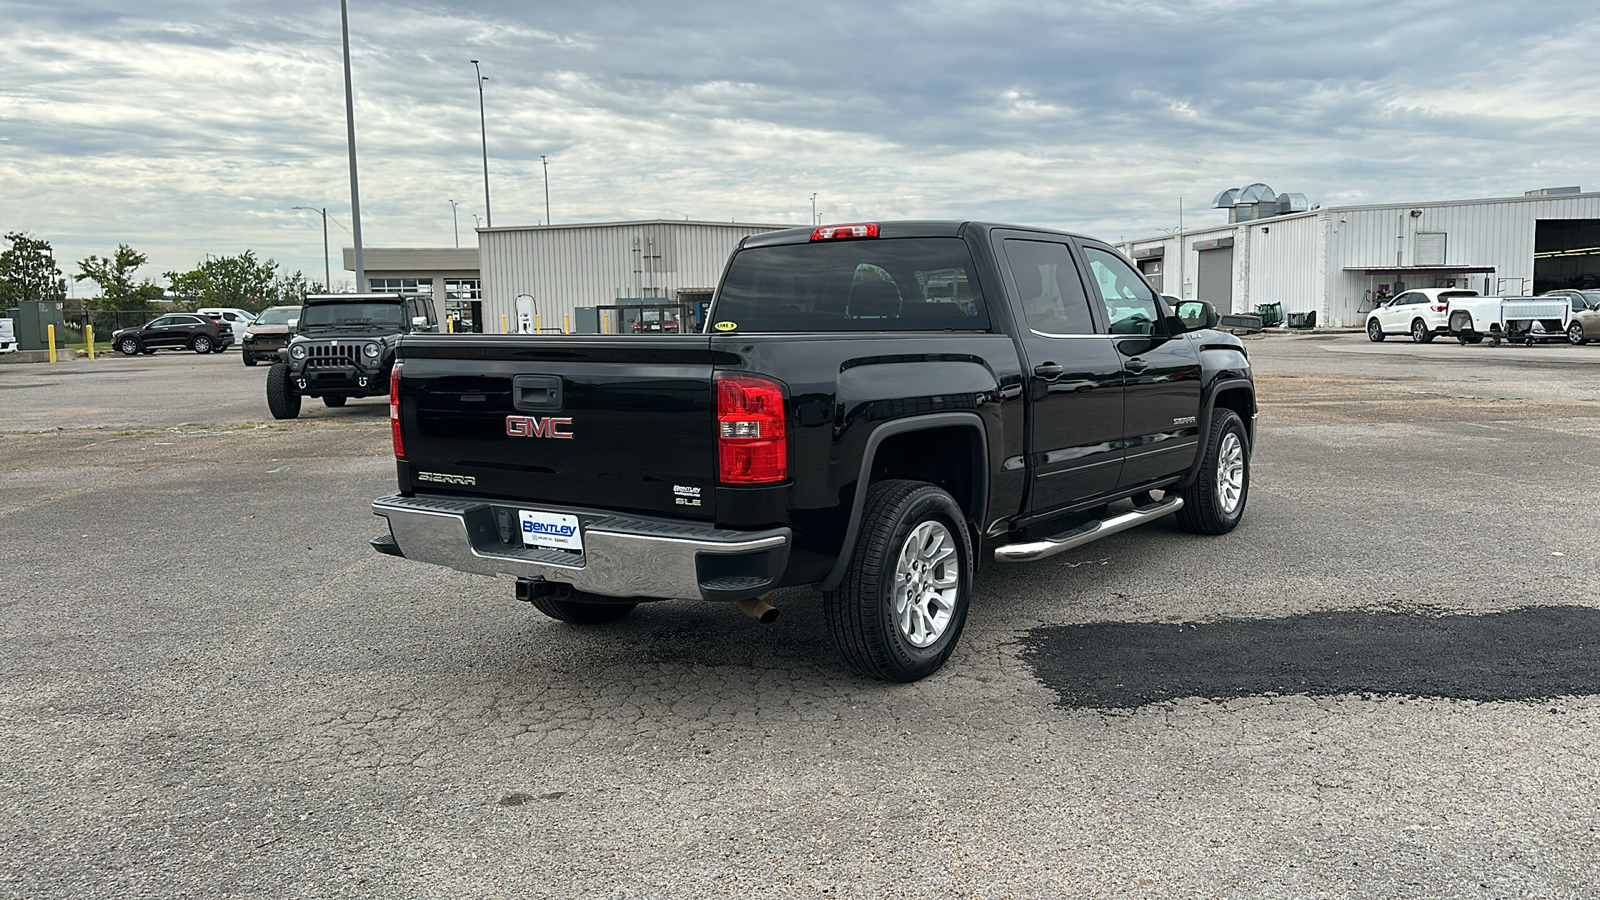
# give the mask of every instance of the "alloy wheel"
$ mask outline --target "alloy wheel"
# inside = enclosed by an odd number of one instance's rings
[[[958,598],[960,578],[960,564],[953,535],[941,521],[929,520],[921,523],[908,535],[897,560],[893,596],[895,621],[901,635],[910,644],[919,648],[929,647],[941,638],[952,621]]]

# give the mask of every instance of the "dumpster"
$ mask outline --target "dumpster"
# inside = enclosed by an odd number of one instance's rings
[[[1262,327],[1275,327],[1284,324],[1282,302],[1257,305],[1255,308],[1256,314],[1262,317]]]
[[[1307,312],[1296,312],[1287,314],[1287,327],[1294,329],[1298,329],[1303,328],[1307,329],[1316,327],[1316,311],[1311,311]]]

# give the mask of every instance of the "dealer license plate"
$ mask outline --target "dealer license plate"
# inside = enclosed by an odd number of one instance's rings
[[[519,510],[521,529],[524,545],[549,549],[583,551],[580,523],[576,516],[539,511]]]

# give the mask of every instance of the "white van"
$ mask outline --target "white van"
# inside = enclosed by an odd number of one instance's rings
[[[203,308],[196,310],[197,314],[217,319],[232,329],[235,345],[242,345],[245,329],[255,320],[255,316],[244,309],[236,308]]]
[[[0,354],[15,352],[18,348],[15,336],[14,320],[7,318],[0,318]]]

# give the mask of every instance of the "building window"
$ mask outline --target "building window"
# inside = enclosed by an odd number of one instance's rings
[[[445,284],[445,293],[447,301],[481,300],[481,279],[446,279]]]
[[[418,294],[433,295],[433,283],[431,279],[402,278],[369,278],[372,292],[391,292],[407,294]]]

